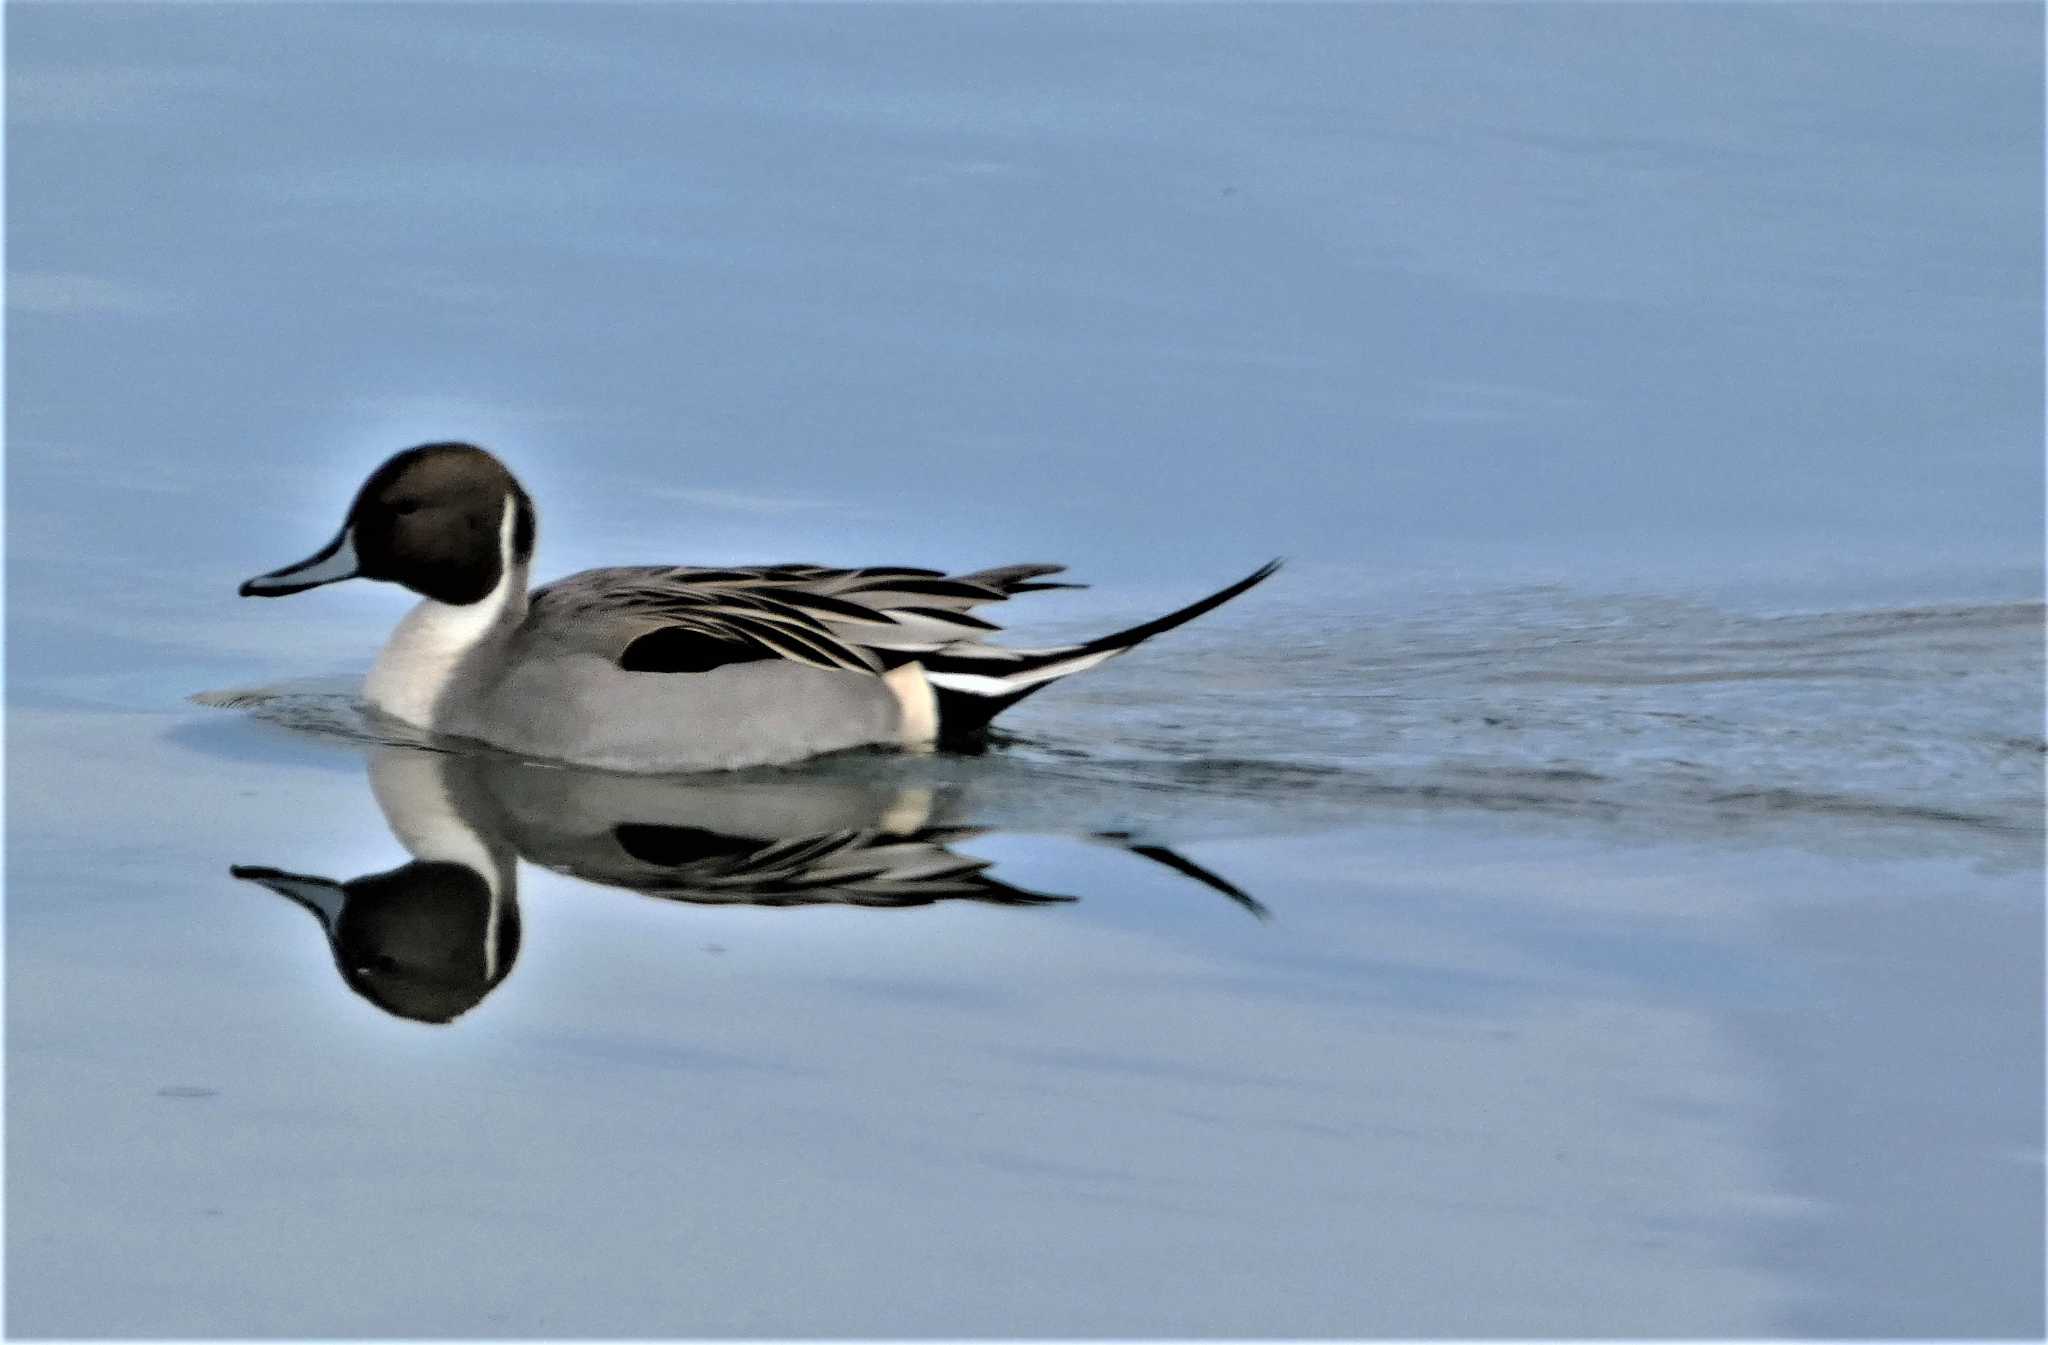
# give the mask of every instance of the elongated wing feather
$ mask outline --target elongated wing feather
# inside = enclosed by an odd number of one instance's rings
[[[746,567],[618,567],[580,572],[533,592],[534,628],[604,656],[630,671],[699,672],[730,662],[777,657],[822,668],[876,674],[912,656],[971,645],[1002,661],[1011,653],[981,642],[1001,628],[967,610],[1023,592],[1071,586],[1036,582],[1064,567],[1038,564],[1001,567],[959,576],[909,567],[834,568],[805,564]]]

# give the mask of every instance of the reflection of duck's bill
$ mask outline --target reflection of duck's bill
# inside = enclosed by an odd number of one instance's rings
[[[231,877],[256,883],[292,901],[310,912],[330,931],[334,930],[347,895],[341,885],[323,877],[298,874],[263,866],[234,865],[230,869]]]

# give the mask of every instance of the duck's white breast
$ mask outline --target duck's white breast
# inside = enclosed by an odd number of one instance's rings
[[[501,578],[491,593],[479,602],[463,605],[445,604],[430,598],[422,600],[395,628],[363,685],[364,699],[381,712],[423,728],[436,728],[434,708],[465,659],[486,640],[498,635],[516,604],[523,613],[527,581],[526,567],[512,561],[512,545],[515,515],[513,502],[507,499],[500,531]]]

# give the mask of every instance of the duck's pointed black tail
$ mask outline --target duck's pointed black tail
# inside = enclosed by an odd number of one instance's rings
[[[951,748],[976,745],[995,715],[1043,687],[1127,651],[1147,639],[1191,621],[1256,586],[1281,567],[1277,558],[1239,581],[1182,608],[1142,624],[1076,645],[1040,650],[1019,650],[988,646],[970,646],[936,652],[920,658],[937,698],[941,745]]]

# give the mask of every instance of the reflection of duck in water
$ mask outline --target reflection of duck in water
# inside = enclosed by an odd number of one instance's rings
[[[1017,888],[988,875],[990,863],[949,849],[985,829],[937,822],[932,792],[879,781],[684,779],[599,774],[511,760],[388,747],[371,757],[371,788],[394,834],[415,859],[404,866],[342,882],[260,866],[236,866],[230,871],[292,900],[320,920],[345,983],[388,1013],[422,1021],[449,1022],[479,1002],[509,973],[520,944],[515,868],[519,858],[594,883],[695,904],[918,906],[951,899],[1036,906],[1074,899]],[[1265,910],[1248,895],[1170,850],[1103,833],[1097,837],[1183,873],[1262,916]]]

